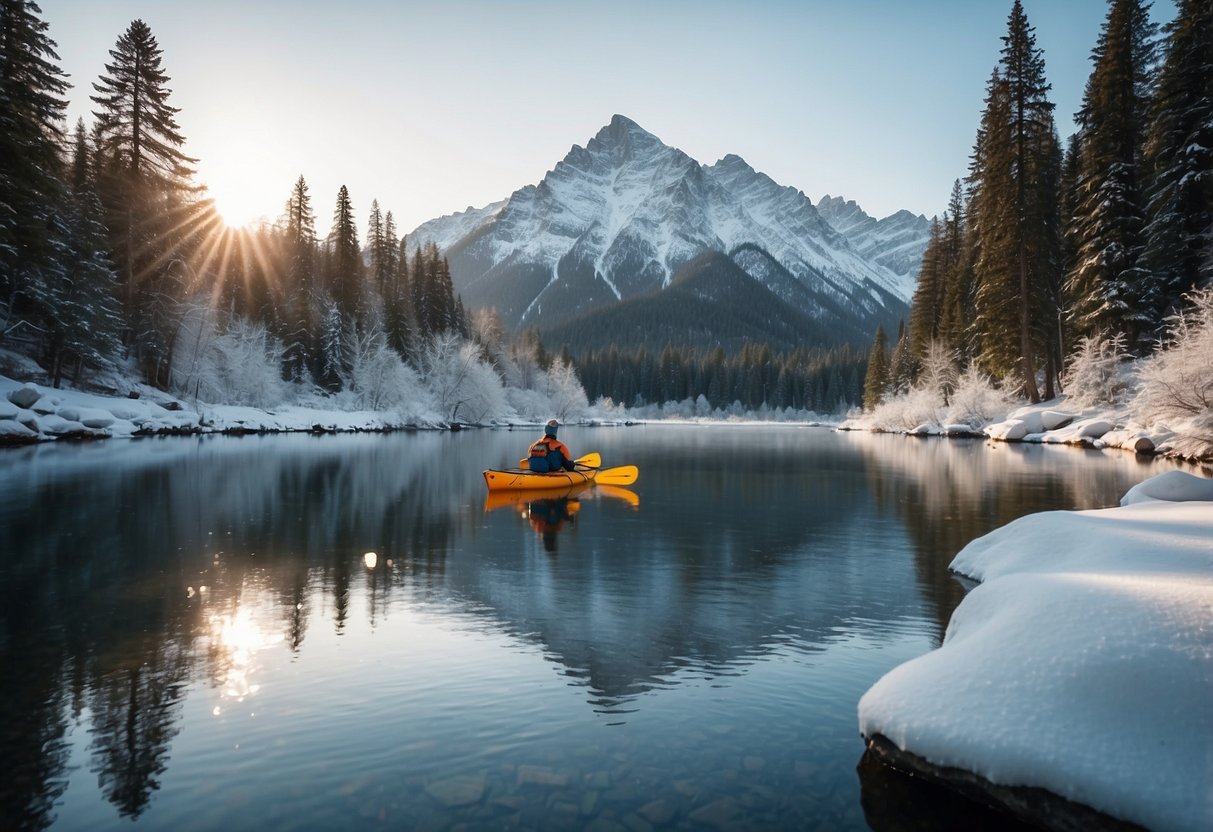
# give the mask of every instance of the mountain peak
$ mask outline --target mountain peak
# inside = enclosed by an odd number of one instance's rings
[[[631,144],[661,144],[661,140],[625,115],[616,114],[610,118],[610,123],[601,130],[591,139],[591,143],[596,142],[609,147],[620,146],[631,146]]]

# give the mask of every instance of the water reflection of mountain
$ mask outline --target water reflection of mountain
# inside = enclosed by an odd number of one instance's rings
[[[21,828],[49,826],[72,764],[85,764],[119,814],[135,818],[146,810],[170,761],[188,686],[240,684],[230,652],[216,648],[216,627],[232,627],[244,596],[256,597],[263,622],[294,652],[306,651],[309,632],[324,624],[341,633],[354,615],[375,622],[393,606],[432,598],[467,613],[485,627],[537,642],[600,710],[628,709],[638,693],[690,676],[722,679],[772,651],[795,651],[808,658],[849,632],[893,638],[901,621],[921,618],[925,600],[942,625],[960,594],[945,565],[970,537],[1035,507],[1114,503],[1127,479],[1141,476],[1127,454],[1086,467],[1062,450],[1038,459],[1033,449],[987,449],[961,443],[920,444],[900,437],[847,437],[790,430],[741,433],[702,431],[603,434],[620,445],[610,458],[643,462],[641,510],[616,501],[595,501],[582,511],[553,559],[532,532],[506,513],[485,516],[479,468],[515,452],[518,437],[498,434],[180,439],[25,449],[6,454],[0,483],[0,712],[5,715],[0,747],[9,776],[0,780],[0,816]],[[87,760],[70,760],[72,732],[87,737]],[[372,570],[362,560],[368,550],[383,556]]]
[[[921,604],[911,561],[886,554],[898,550],[897,535],[878,522],[860,454],[842,447],[812,447],[790,442],[771,453],[741,453],[723,470],[718,458],[684,446],[656,450],[644,470],[645,501],[640,514],[583,510],[578,517],[580,547],[555,562],[542,562],[523,548],[508,549],[488,540],[477,542],[486,549],[467,553],[468,564],[452,571],[452,588],[492,613],[510,632],[534,634],[571,677],[581,680],[595,705],[605,710],[627,709],[629,699],[682,673],[711,678],[738,674],[738,668],[776,649],[812,653],[855,629],[856,620],[873,615],[865,597],[872,582],[886,584],[880,616],[891,622],[919,615]],[[879,641],[883,628],[864,625]]]

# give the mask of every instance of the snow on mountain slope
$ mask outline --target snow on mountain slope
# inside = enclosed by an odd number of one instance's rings
[[[732,154],[707,167],[618,114],[583,147],[576,146],[536,185],[519,189],[504,202],[425,223],[407,236],[413,246],[433,238],[450,260],[455,289],[469,306],[494,306],[512,329],[570,319],[587,311],[665,287],[678,268],[706,250],[728,253],[742,245],[757,246],[813,291],[828,293],[844,306],[855,306],[860,293],[867,296],[859,305],[885,306],[909,300],[914,282],[865,256],[825,221],[802,191],[780,185]],[[854,309],[858,318],[871,312]]]
[[[411,252],[416,250],[418,241],[435,243],[440,250],[445,251],[484,223],[498,214],[507,205],[507,200],[502,200],[480,208],[469,207],[463,211],[430,220],[422,224],[407,235]]]
[[[911,279],[911,291],[916,281],[929,236],[930,222],[926,217],[902,210],[880,220],[869,215],[852,200],[826,194],[817,204],[817,211],[835,230],[848,239],[854,249],[867,259],[879,263],[897,274]]]

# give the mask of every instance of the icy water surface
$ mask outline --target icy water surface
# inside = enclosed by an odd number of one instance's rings
[[[855,703],[870,685],[893,666],[935,647],[962,592],[946,565],[965,542],[1025,512],[1109,506],[1131,485],[1170,466],[1124,454],[776,427],[565,428],[561,436],[577,453],[600,450],[607,464],[637,463],[642,477],[630,490],[593,490],[569,500],[487,505],[480,469],[516,461],[534,431],[135,440],[0,452],[0,827],[72,829],[419,829],[891,829],[972,825],[973,813],[862,762]]]

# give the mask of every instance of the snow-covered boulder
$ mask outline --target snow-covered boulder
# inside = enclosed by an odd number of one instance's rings
[[[43,394],[39,388],[31,383],[12,390],[8,394],[7,398],[13,404],[22,409],[29,409],[42,398]]]
[[[6,399],[0,399],[0,420],[15,420],[21,410],[17,405]]]
[[[1044,410],[1039,405],[1029,405],[1031,406],[1022,407],[1012,412],[1009,416],[1008,421],[1015,420],[1023,422],[1027,433],[1041,433],[1046,429],[1044,425],[1043,414]]]
[[[1074,421],[1077,417],[1076,415],[1059,411],[1051,410],[1045,410],[1040,413],[1043,430],[1050,431],[1063,427]]]
[[[0,445],[7,444],[20,444],[39,440],[39,434],[17,421],[10,419],[2,419],[0,423]]]
[[[87,432],[87,428],[80,422],[66,419],[54,413],[41,416],[38,420],[39,427],[43,433],[54,436],[60,436],[70,434]]]
[[[116,418],[110,412],[96,408],[68,406],[60,409],[57,414],[66,420],[78,422],[89,428],[98,429],[106,428],[114,424]]]
[[[1176,470],[1164,473],[1133,486],[1120,500],[1121,507],[1149,501],[1166,501],[1173,502],[1196,501],[1213,502],[1213,480],[1198,477],[1186,472]]]
[[[1017,441],[1021,440],[1030,433],[1040,431],[1030,431],[1028,423],[1020,419],[1009,419],[1005,421],[989,425],[984,429],[984,433],[992,439],[1003,441]]]
[[[937,769],[971,772],[996,800],[1001,787],[1035,787],[1131,823],[1158,830],[1213,830],[1209,748],[1213,727],[1213,641],[1210,630],[1213,589],[1213,482],[1177,472],[1155,477],[1124,496],[1131,504],[1118,508],[1075,512],[1055,511],[1024,517],[967,544],[950,566],[956,572],[984,581],[955,609],[941,648],[897,667],[874,685],[859,701],[860,731],[871,741],[884,738],[908,758],[921,759]],[[1182,498],[1187,502],[1163,502],[1154,495]]]

